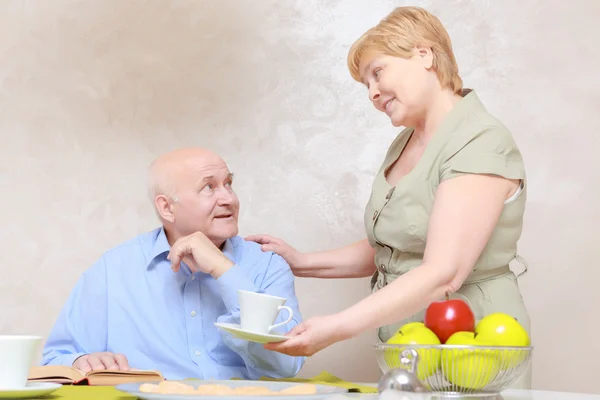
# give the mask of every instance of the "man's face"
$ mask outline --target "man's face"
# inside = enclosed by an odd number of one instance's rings
[[[174,217],[173,225],[180,236],[185,236],[201,230],[215,245],[219,246],[226,240],[238,234],[238,224],[239,200],[232,188],[232,175],[226,165],[220,158],[213,157],[200,160],[187,161],[186,166],[177,177],[177,201],[171,204]]]

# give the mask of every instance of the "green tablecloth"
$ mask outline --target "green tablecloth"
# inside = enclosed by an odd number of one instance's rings
[[[52,393],[47,400],[63,400],[67,399],[72,400],[78,399],[95,400],[132,400],[137,398],[127,394],[118,390],[111,386],[76,386],[66,385]],[[296,378],[280,379],[262,378],[259,380],[307,383],[321,384],[347,388],[353,392],[368,393],[377,393],[377,389],[373,387],[361,385],[345,381],[327,372],[324,372],[312,378]]]
[[[74,386],[66,385],[51,394],[42,398],[50,400],[61,400],[66,399],[73,400],[77,399],[86,400],[132,400],[137,399],[137,397],[129,395],[116,389],[111,386]]]

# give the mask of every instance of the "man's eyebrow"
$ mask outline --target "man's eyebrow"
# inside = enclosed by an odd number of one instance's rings
[[[213,175],[209,175],[202,178],[202,181],[205,182],[215,180],[215,177]],[[226,179],[233,179],[234,175],[233,173],[229,173]]]

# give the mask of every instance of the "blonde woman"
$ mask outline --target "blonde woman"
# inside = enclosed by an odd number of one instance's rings
[[[517,242],[521,235],[527,188],[525,169],[521,154],[509,130],[495,117],[488,112],[474,91],[464,89],[447,31],[436,17],[419,7],[399,7],[358,39],[349,50],[348,67],[353,78],[364,85],[375,108],[388,115],[393,126],[405,128],[392,143],[375,178],[364,218],[367,238],[343,248],[330,251],[302,254],[281,240],[263,234],[247,238],[262,243],[263,250],[277,253],[286,259],[296,276],[326,278],[372,277],[372,294],[356,304],[334,315],[308,319],[290,332],[292,338],[282,343],[266,345],[270,349],[292,355],[310,355],[336,342],[354,337],[368,330],[377,329],[380,341],[385,341],[404,323],[423,319],[423,311],[431,302],[442,299],[449,292],[467,299],[478,319],[495,311],[513,315],[529,331],[529,316],[521,295],[516,276],[509,268],[509,263],[517,257]],[[529,373],[514,387],[530,387]]]

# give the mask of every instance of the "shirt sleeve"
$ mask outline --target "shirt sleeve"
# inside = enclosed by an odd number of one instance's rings
[[[105,264],[103,258],[80,277],[62,309],[44,346],[41,365],[58,365],[71,366],[76,359],[82,355],[97,352],[106,351],[107,315],[107,304]]]
[[[291,308],[293,312],[293,318],[286,324],[280,327],[281,332],[287,332],[300,323],[302,319],[297,298],[295,293],[294,276],[285,260],[272,252],[264,278],[259,284],[255,285],[245,269],[238,265],[232,267],[217,280],[228,312],[218,318],[218,322],[240,324],[240,308],[237,296],[237,290],[242,289],[287,298],[285,305]],[[305,362],[306,357],[295,357],[264,349],[262,344],[239,339],[229,333],[221,331],[220,334],[225,344],[242,358],[246,367],[248,378],[255,380],[261,377],[280,378],[294,377]],[[281,311],[278,316],[275,323],[283,322],[288,317],[287,312]]]
[[[502,127],[494,126],[482,129],[458,147],[447,153],[440,169],[440,182],[459,176],[467,174],[488,174],[500,176],[509,179],[525,179],[525,173],[522,156],[509,131]]]

